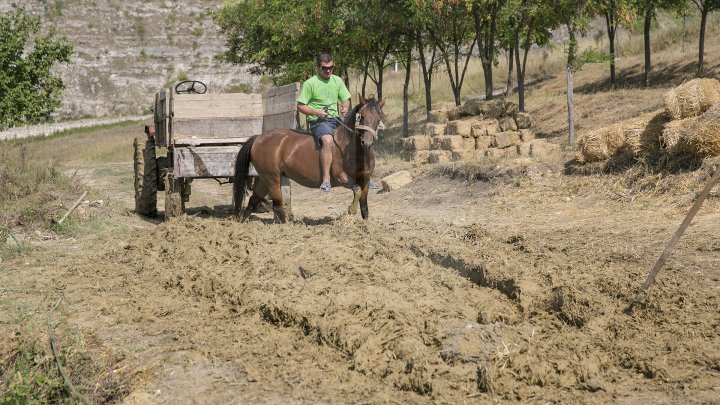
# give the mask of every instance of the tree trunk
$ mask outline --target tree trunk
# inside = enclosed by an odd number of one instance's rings
[[[424,85],[425,97],[426,119],[429,119],[430,112],[432,109],[432,98],[431,94],[432,72],[435,54],[434,51],[430,62],[431,66],[428,68],[425,56],[424,47],[420,31],[418,30],[416,39],[418,50]]]
[[[574,146],[575,135],[574,131],[575,121],[575,117],[573,99],[573,74],[572,67],[568,66],[566,71],[567,87],[567,96],[568,118],[568,123],[569,135],[568,142],[570,146]]]
[[[411,46],[405,58],[406,72],[405,79],[403,87],[403,137],[409,137],[409,88],[411,76],[412,50]]]
[[[708,15],[707,6],[705,6],[701,11],[701,23],[700,28],[699,43],[698,62],[696,72],[696,76],[699,77],[703,74],[704,44],[705,35],[707,15]]]
[[[615,49],[615,35],[617,26],[615,20],[614,11],[610,11],[605,14],[606,19],[606,23],[608,34],[609,43],[610,61],[610,84],[614,89],[616,78]]]
[[[517,32],[515,36],[515,55],[517,78],[518,105],[519,111],[525,112],[524,87],[525,71],[527,60],[527,56],[530,48],[526,46],[522,47],[523,51],[523,60],[521,65],[520,57],[520,53],[519,32]]]
[[[651,9],[646,10],[644,25],[644,77],[643,84],[645,88],[650,87],[651,56],[650,37],[650,33],[651,23],[653,15],[653,10]]]
[[[512,94],[514,85],[513,74],[513,69],[514,57],[516,49],[513,43],[507,51],[508,72],[507,75],[506,90],[505,95],[508,96]]]
[[[368,59],[365,64],[363,81],[362,84],[361,93],[363,97],[366,97],[366,87],[367,81],[369,74],[369,68],[370,60]]]
[[[486,91],[485,96],[486,100],[493,99],[492,61],[492,51],[494,46],[495,26],[495,12],[493,8],[490,27],[484,25],[480,16],[480,8],[474,3],[472,10],[476,33],[476,39],[478,46],[484,77]]]

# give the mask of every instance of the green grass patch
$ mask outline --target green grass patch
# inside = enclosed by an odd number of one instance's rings
[[[46,137],[34,137],[18,139],[14,139],[5,141],[0,141],[0,146],[3,142],[12,146],[20,146],[24,144],[28,144],[38,142],[43,142],[65,137],[72,136],[91,134],[104,130],[116,129],[127,126],[134,125],[139,126],[141,121],[130,120],[126,120],[115,123],[98,125],[89,127],[74,128],[58,132]]]

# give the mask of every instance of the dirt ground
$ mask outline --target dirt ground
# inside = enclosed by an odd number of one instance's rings
[[[712,403],[720,400],[720,201],[715,194],[706,202],[646,297],[628,314],[625,310],[708,176],[699,171],[685,192],[662,194],[623,192],[613,178],[564,174],[561,165],[518,161],[498,164],[522,168],[522,175],[505,169],[491,182],[467,182],[420,171],[412,184],[392,192],[370,194],[370,221],[344,215],[352,193],[340,188],[327,195],[297,186],[292,190],[296,223],[276,225],[267,213],[255,216],[243,225],[229,220],[230,189],[210,181],[195,182],[187,216],[166,222],[141,218],[132,213],[131,162],[93,164],[70,172],[107,201],[81,205],[78,217],[103,219],[110,226],[69,238],[29,237],[37,249],[32,255],[4,262],[0,279],[4,318],[12,308],[26,308],[29,313],[44,315],[60,300],[55,313],[81,338],[94,373],[85,392],[97,402],[152,403],[461,403],[471,402]],[[13,323],[1,323],[3,335],[13,336]]]

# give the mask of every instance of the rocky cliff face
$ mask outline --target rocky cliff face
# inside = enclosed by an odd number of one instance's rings
[[[247,73],[244,68],[219,62],[214,57],[223,50],[224,40],[212,19],[212,13],[222,6],[223,0],[144,1],[138,0],[0,0],[0,13],[19,6],[42,19],[44,27],[55,26],[60,35],[65,35],[75,47],[72,65],[58,69],[66,85],[61,109],[56,114],[59,119],[93,116],[98,117],[136,114],[149,111],[155,93],[181,77],[202,81],[207,84],[209,92],[216,93],[230,91],[258,91],[260,79]]]

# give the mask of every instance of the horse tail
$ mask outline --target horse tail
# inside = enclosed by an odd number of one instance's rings
[[[235,216],[239,215],[245,195],[247,181],[251,159],[250,153],[253,144],[257,136],[251,136],[245,143],[240,150],[237,156],[235,167],[233,190],[233,213]]]

